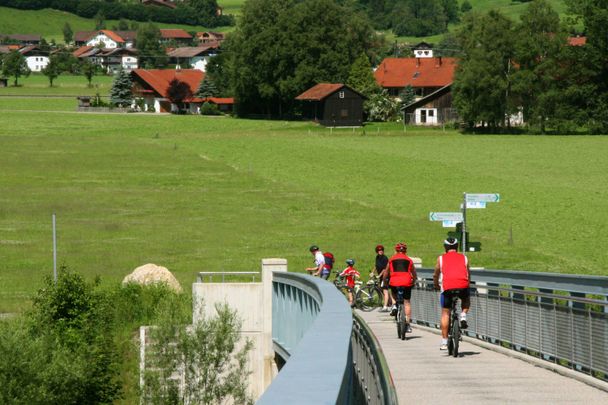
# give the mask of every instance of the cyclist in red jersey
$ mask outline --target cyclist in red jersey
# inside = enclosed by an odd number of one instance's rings
[[[441,319],[441,326],[442,338],[440,350],[447,350],[449,317],[453,299],[456,296],[460,298],[462,309],[460,316],[461,328],[465,330],[468,326],[466,319],[467,313],[470,307],[470,295],[469,291],[470,279],[470,273],[468,261],[466,256],[457,252],[458,248],[458,240],[452,237],[448,237],[444,242],[444,246],[446,253],[438,257],[433,277],[435,289],[439,290],[441,280],[441,296],[440,298],[442,310]]]
[[[346,262],[347,266],[338,276],[345,278],[348,291],[348,299],[351,307],[354,307],[354,293],[353,295],[355,285],[355,281],[360,277],[360,273],[354,268],[355,260],[353,259],[347,259]]]
[[[411,314],[411,307],[410,303],[411,295],[411,291],[417,276],[413,261],[406,254],[408,246],[404,243],[398,243],[395,247],[395,254],[389,259],[390,285],[393,302],[396,303],[397,292],[397,288],[404,288],[404,304],[407,326],[406,332],[411,333],[412,331],[410,326]],[[391,312],[393,316],[397,314],[397,306],[393,305]]]

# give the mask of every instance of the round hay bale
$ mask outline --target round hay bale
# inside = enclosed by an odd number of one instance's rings
[[[178,281],[175,277],[167,268],[149,263],[137,268],[123,279],[122,284],[135,283],[142,285],[147,285],[159,283],[164,283],[171,289],[177,292],[182,292],[182,288]]]

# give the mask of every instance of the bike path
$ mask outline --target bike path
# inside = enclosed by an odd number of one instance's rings
[[[373,331],[381,346],[388,363],[395,386],[400,404],[472,404],[504,403],[515,404],[608,404],[608,392],[593,387],[582,382],[515,358],[464,341],[460,342],[459,357],[455,358],[447,355],[447,351],[439,351],[440,336],[413,324],[413,333],[407,335],[406,341],[398,340],[394,318],[375,310],[371,312],[357,311]]]

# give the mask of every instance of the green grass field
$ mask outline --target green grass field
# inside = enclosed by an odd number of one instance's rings
[[[608,138],[597,136],[484,136],[462,135],[452,131],[406,128],[390,124],[365,126],[365,130],[329,130],[306,123],[142,114],[89,114],[12,111],[0,105],[3,124],[0,128],[0,249],[0,312],[23,310],[31,293],[40,286],[43,275],[52,273],[51,215],[57,213],[59,263],[90,276],[99,275],[106,281],[119,280],[139,265],[151,262],[169,267],[187,290],[198,271],[258,269],[263,257],[287,257],[291,271],[300,271],[312,262],[307,248],[314,243],[336,254],[339,267],[348,256],[357,259],[357,267],[366,274],[373,261],[375,244],[407,241],[410,255],[422,257],[424,266],[432,266],[448,229],[428,220],[429,211],[457,211],[464,192],[501,193],[501,202],[469,213],[471,239],[482,242],[482,252],[471,254],[471,265],[492,268],[604,275],[608,255],[603,248],[603,237],[608,223],[606,186]],[[513,232],[513,245],[509,244],[510,228]]]
[[[84,75],[73,75],[63,74],[54,80],[53,87],[49,86],[48,78],[42,74],[38,73],[33,73],[28,77],[21,77],[18,82],[19,86],[13,86],[13,78],[9,77],[9,87],[4,88],[0,88],[0,97],[5,96],[66,96],[93,95],[97,93],[103,96],[108,95],[112,85],[113,80],[113,76],[103,75],[94,76],[92,80],[92,87],[88,87],[88,82]]]

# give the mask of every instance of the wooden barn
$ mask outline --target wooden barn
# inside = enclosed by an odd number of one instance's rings
[[[404,115],[404,121],[409,124],[422,125],[437,125],[448,122],[457,120],[458,116],[456,110],[452,105],[451,83],[424,97],[420,98],[412,103],[404,107],[403,111]]]
[[[344,84],[320,83],[307,90],[295,98],[303,102],[303,113],[304,117],[320,123],[325,126],[337,127],[352,126],[362,126],[363,122],[363,104],[366,97]]]

